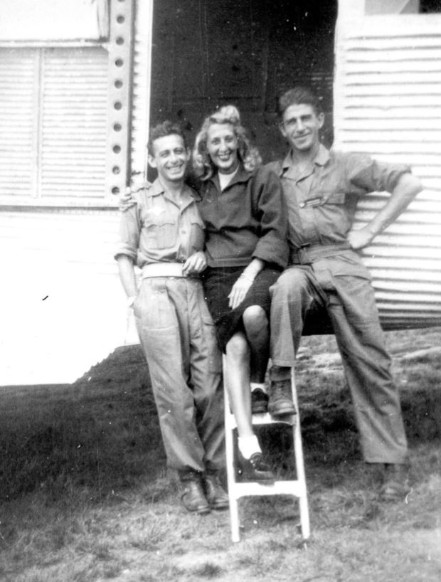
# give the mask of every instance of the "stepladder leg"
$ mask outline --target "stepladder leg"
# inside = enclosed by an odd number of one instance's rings
[[[238,501],[236,497],[230,494],[230,501],[229,499],[230,507],[230,513],[231,531],[231,535],[232,541],[236,543],[240,541],[240,535],[239,514]]]
[[[304,463],[302,440],[299,409],[296,385],[295,370],[293,366],[291,374],[291,381],[293,401],[297,412],[297,419],[293,430],[295,459],[297,479],[300,487],[299,504],[301,527],[302,536],[304,540],[308,539],[310,535],[310,531],[309,508],[307,494],[306,479]]]
[[[239,523],[239,515],[238,500],[235,493],[236,483],[236,474],[234,452],[234,429],[228,396],[227,388],[225,384],[227,376],[225,372],[226,364],[226,359],[224,355],[223,360],[224,395],[224,412],[225,434],[226,456],[226,463],[230,514],[231,532],[232,542],[240,542]]]
[[[299,499],[299,503],[301,526],[301,530],[303,539],[305,540],[309,539],[310,535],[310,529],[309,512],[307,496],[306,497],[306,490],[303,495]]]

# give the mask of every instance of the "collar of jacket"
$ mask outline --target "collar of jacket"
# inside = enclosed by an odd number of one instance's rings
[[[253,174],[253,172],[245,169],[242,163],[240,163],[239,167],[235,175],[227,186],[228,188],[237,183],[241,183],[246,182],[250,179]],[[211,182],[215,184],[220,191],[220,184],[217,171],[207,182]]]

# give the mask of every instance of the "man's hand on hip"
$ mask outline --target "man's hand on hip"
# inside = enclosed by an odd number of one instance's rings
[[[367,246],[372,242],[375,237],[365,226],[364,228],[357,230],[353,230],[348,233],[347,239],[352,249],[357,250],[361,249]]]

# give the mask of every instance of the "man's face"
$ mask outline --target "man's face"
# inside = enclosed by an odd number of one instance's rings
[[[209,127],[207,135],[207,149],[213,163],[217,168],[220,173],[228,174],[234,172],[239,164],[238,153],[238,141],[233,126],[228,124],[214,124]]]
[[[186,169],[189,159],[189,152],[186,148],[182,137],[176,134],[170,135],[158,138],[153,143],[153,151],[149,153],[149,162],[151,166],[157,169],[159,177],[166,181],[174,182],[178,182],[184,179]]]
[[[319,134],[324,122],[324,117],[323,112],[317,115],[313,107],[308,104],[295,104],[288,107],[283,114],[283,120],[280,127],[283,136],[287,139],[294,150],[304,153],[306,153],[319,145],[320,141]]]

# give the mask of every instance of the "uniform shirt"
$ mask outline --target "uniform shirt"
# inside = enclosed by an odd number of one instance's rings
[[[286,240],[287,230],[287,220],[280,180],[275,172],[265,167],[250,173],[241,166],[229,184],[221,191],[217,174],[208,180],[197,185],[200,195],[199,210],[205,225],[207,262],[210,267],[231,267],[248,265],[254,257],[283,268],[287,265],[288,251]]]
[[[273,169],[277,168],[282,183],[289,216],[289,246],[295,249],[307,244],[336,244],[346,242],[347,235],[352,226],[356,207],[359,198],[368,193],[378,191],[393,191],[401,175],[411,171],[407,166],[377,162],[368,156],[360,154],[329,151],[321,144],[316,158],[305,171],[299,172],[293,164],[290,152],[283,162],[269,164]]]
[[[198,211],[194,192],[189,186],[185,185],[181,195],[180,204],[168,193],[157,178],[153,184],[148,184],[132,195],[137,203],[122,213],[120,225],[120,240],[115,257],[122,255],[130,257],[137,266],[141,268],[147,264],[161,262],[185,262],[187,258],[204,247],[204,227]]]

